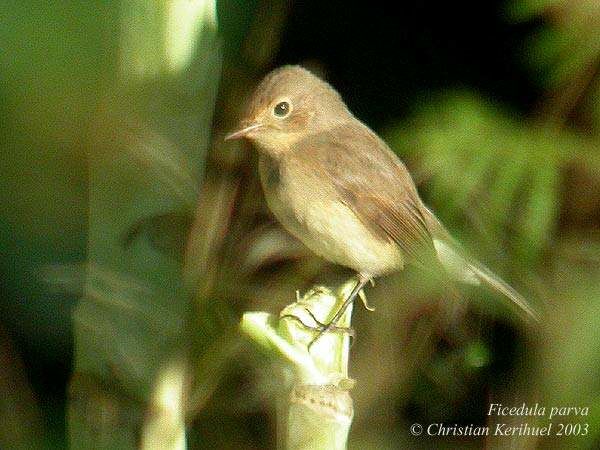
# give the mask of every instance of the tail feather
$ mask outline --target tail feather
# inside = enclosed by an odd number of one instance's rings
[[[509,299],[523,311],[532,319],[536,322],[540,322],[540,318],[539,314],[527,301],[524,297],[498,276],[484,266],[480,265],[469,264],[470,269],[472,270],[476,277],[488,286],[500,293]]]
[[[540,321],[539,313],[529,304],[525,298],[493,272],[467,255],[430,210],[423,206],[422,212],[428,225],[439,260],[449,274],[457,281],[469,284],[484,284],[501,294],[518,306],[530,318],[536,322]]]

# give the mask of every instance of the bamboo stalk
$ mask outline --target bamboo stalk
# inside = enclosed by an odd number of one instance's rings
[[[321,286],[314,287],[302,297],[282,310],[277,321],[271,314],[260,312],[248,312],[242,317],[241,328],[256,344],[269,352],[275,362],[283,363],[282,390],[285,394],[278,409],[278,425],[281,438],[280,447],[292,450],[345,450],[353,415],[353,405],[349,391],[354,383],[348,376],[348,368],[351,334],[347,332],[351,322],[352,304],[340,320],[335,330],[322,336],[308,349],[319,325],[328,322],[349,294],[357,281],[351,280],[343,285],[334,293],[331,289]]]

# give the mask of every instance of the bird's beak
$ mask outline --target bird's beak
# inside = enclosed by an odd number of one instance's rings
[[[243,127],[237,131],[231,133],[227,135],[224,139],[226,141],[231,140],[235,140],[240,139],[244,137],[254,130],[255,130],[263,126],[261,123],[253,123],[251,124]]]

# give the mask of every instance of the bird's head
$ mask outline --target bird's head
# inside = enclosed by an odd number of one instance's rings
[[[297,66],[284,66],[268,74],[258,86],[251,97],[247,110],[239,125],[238,130],[228,135],[225,140],[246,138],[251,141],[261,150],[273,155],[278,155],[292,148],[294,143],[315,133],[324,131],[337,125],[351,116],[338,93],[328,84],[304,68]]]

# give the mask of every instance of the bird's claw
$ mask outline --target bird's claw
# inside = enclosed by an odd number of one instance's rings
[[[370,306],[367,300],[366,293],[365,295],[364,290],[360,290],[358,294],[365,308],[366,309],[371,312],[374,311],[375,311],[375,307]]]

